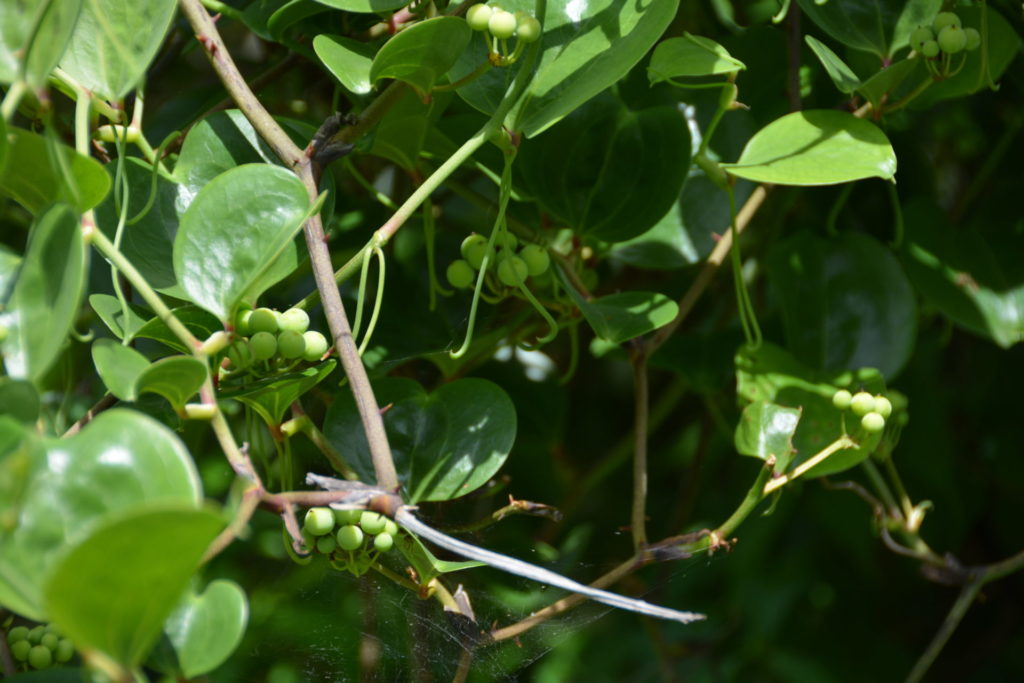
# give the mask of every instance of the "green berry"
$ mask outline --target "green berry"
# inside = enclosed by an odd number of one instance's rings
[[[546,249],[537,244],[530,244],[521,249],[518,255],[525,263],[531,277],[536,277],[546,272],[550,266],[550,257]]]
[[[929,41],[934,40],[934,35],[929,27],[920,27],[911,33],[909,39],[909,43],[912,48],[917,51],[921,51],[924,44]]]
[[[27,660],[30,666],[35,669],[45,669],[50,667],[53,663],[53,654],[49,648],[41,645],[36,645],[30,649]]]
[[[58,636],[52,633],[45,633],[40,640],[40,644],[46,647],[52,651],[55,650],[59,640]]]
[[[33,645],[36,645],[40,643],[42,637],[45,633],[45,627],[41,625],[35,627],[30,630],[27,636],[27,640]]]
[[[233,343],[228,349],[227,355],[233,370],[241,370],[250,366],[253,361],[253,355],[247,341],[240,340]]]
[[[321,536],[328,533],[333,529],[335,520],[333,510],[326,507],[315,507],[309,509],[306,513],[304,520],[304,530],[315,536]]]
[[[948,26],[954,26],[959,29],[962,26],[960,18],[954,12],[939,12],[933,21],[932,29],[937,33],[941,32],[942,29]]]
[[[940,50],[937,41],[931,40],[924,43],[920,52],[927,58],[934,58],[938,56]]]
[[[518,238],[513,234],[508,232],[504,232],[497,236],[496,241],[499,247],[513,252],[518,246]]]
[[[61,633],[55,624],[51,623],[46,625],[45,629],[45,633],[57,635],[59,638],[61,635]]]
[[[517,39],[525,43],[530,43],[534,42],[540,37],[542,29],[540,22],[535,18],[527,14],[517,12],[517,24],[516,35]]]
[[[364,537],[363,531],[359,526],[351,525],[347,525],[340,528],[336,535],[338,546],[345,550],[350,551],[357,549],[362,545]]]
[[[22,662],[26,661],[33,646],[28,640],[20,640],[10,645],[10,650],[12,655],[16,661]]]
[[[385,530],[387,518],[377,512],[365,511],[361,515],[359,525],[366,534],[377,535]]]
[[[512,13],[502,10],[494,10],[488,20],[488,29],[495,38],[502,39],[506,39],[510,38],[515,34],[518,23],[516,18]]]
[[[336,538],[332,535],[326,535],[319,538],[316,543],[316,550],[323,554],[330,554],[336,549],[337,545]]]
[[[337,523],[341,526],[358,524],[362,514],[363,510],[340,510],[336,509],[333,510]]]
[[[306,361],[314,362],[319,360],[327,350],[329,345],[324,335],[316,331],[308,331],[302,334],[305,344],[305,350],[302,357]]]
[[[481,235],[474,233],[464,239],[460,247],[460,252],[463,258],[473,269],[479,270],[482,264],[485,255],[489,255],[489,261],[493,262],[494,256],[494,251],[488,247],[488,240]]]
[[[875,399],[874,412],[880,414],[883,418],[888,419],[892,413],[893,409],[892,403],[885,396],[876,396]]]
[[[392,548],[394,543],[393,537],[389,534],[383,531],[374,538],[374,545],[375,549],[381,552],[386,552]]]
[[[861,424],[865,431],[872,433],[876,433],[882,431],[885,425],[885,418],[880,414],[876,412],[868,412],[862,417]]]
[[[71,640],[67,639],[61,639],[58,643],[55,653],[55,658],[58,663],[65,663],[73,657],[74,653],[74,646]]]
[[[304,310],[297,308],[291,308],[282,313],[279,319],[279,323],[281,331],[293,331],[300,334],[305,332],[309,326],[309,316]]]
[[[275,335],[266,331],[261,331],[254,334],[249,340],[249,349],[254,360],[260,361],[269,359],[275,355],[277,351],[277,341]]]
[[[248,320],[249,329],[253,333],[262,332],[277,333],[279,330],[277,314],[269,308],[258,308],[253,311]]]
[[[504,259],[499,263],[497,271],[499,279],[505,285],[511,287],[516,287],[523,283],[529,274],[527,264],[520,258],[516,256],[511,256]]]
[[[484,31],[488,29],[488,22],[493,12],[492,8],[485,4],[476,4],[469,8],[466,13],[466,20],[472,30],[477,31]]]
[[[19,641],[28,639],[29,629],[25,626],[18,626],[9,630],[7,634],[7,642],[12,645]]]
[[[963,30],[966,37],[966,42],[965,49],[968,51],[976,50],[981,44],[981,37],[979,32],[973,28],[965,28]]]
[[[247,336],[252,333],[251,324],[250,322],[253,311],[251,308],[243,308],[236,313],[234,325],[236,333],[242,336]]]
[[[277,340],[277,345],[278,351],[282,358],[289,359],[295,359],[301,357],[305,352],[305,341],[302,333],[292,330],[285,330],[278,335]]]
[[[398,531],[398,526],[393,520],[387,519],[385,525],[384,533],[386,533],[393,537],[397,535]]]
[[[853,412],[858,416],[862,416],[875,409],[875,399],[871,394],[862,391],[852,396],[851,404],[850,406]]]
[[[852,396],[850,392],[844,389],[840,389],[832,396],[832,402],[835,407],[840,410],[845,410],[850,407],[852,400]]]
[[[967,44],[967,37],[965,31],[958,26],[948,25],[939,31],[937,37],[937,42],[941,50],[945,53],[950,54],[954,54],[964,50]]]
[[[454,287],[458,289],[465,289],[471,287],[475,278],[475,274],[474,270],[466,260],[459,259],[450,263],[446,271],[446,276],[449,283]]]

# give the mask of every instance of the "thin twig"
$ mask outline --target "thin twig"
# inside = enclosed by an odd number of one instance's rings
[[[631,531],[635,551],[639,551],[647,544],[646,525],[647,468],[648,423],[649,411],[649,392],[647,370],[647,357],[639,344],[631,357],[633,376],[634,412],[633,486],[631,514]]]
[[[100,413],[116,404],[118,399],[108,392],[99,400],[63,434],[62,438],[66,438],[72,436],[77,433]]]

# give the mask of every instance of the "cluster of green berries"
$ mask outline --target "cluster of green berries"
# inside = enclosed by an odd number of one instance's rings
[[[320,332],[308,330],[309,318],[304,309],[292,308],[282,313],[268,308],[240,310],[235,320],[235,331],[241,338],[232,343],[227,350],[230,373],[242,372],[252,369],[290,366],[301,361],[318,362],[329,346],[326,338]]]
[[[515,37],[522,43],[530,43],[536,41],[541,35],[541,24],[537,19],[525,12],[520,11],[513,14],[503,9],[496,4],[476,4],[469,8],[466,14],[467,23],[475,31],[486,32],[495,38],[503,40]]]
[[[979,32],[972,28],[963,28],[960,18],[954,12],[939,12],[930,27],[924,26],[918,28],[910,35],[910,45],[916,51],[929,58],[936,58],[941,53],[948,55],[956,54],[965,50],[970,51],[977,49],[980,45],[981,39]]]
[[[863,391],[854,394],[844,389],[836,391],[832,398],[833,405],[838,409],[844,411],[848,409],[861,419],[861,425],[866,432],[875,433],[882,431],[893,410],[893,406],[889,399],[881,395],[873,395]]]
[[[58,630],[51,624],[37,626],[31,629],[26,626],[15,626],[8,631],[7,640],[12,657],[25,671],[29,668],[39,670],[48,669],[56,663],[60,665],[71,660],[75,651],[72,641],[66,638],[62,638]]]
[[[357,510],[336,510],[326,507],[309,508],[305,516],[302,532],[305,545],[312,550],[327,556],[337,569],[349,571],[357,576],[364,574],[380,554],[389,551],[393,546],[399,530],[395,522],[376,512]]]
[[[550,267],[550,257],[545,248],[535,244],[527,244],[516,250],[519,246],[517,238],[511,233],[506,232],[499,235],[497,250],[489,246],[487,238],[475,233],[464,239],[460,249],[463,258],[453,261],[448,267],[446,273],[449,282],[454,288],[463,289],[471,287],[476,278],[476,272],[482,267],[485,255],[489,264],[497,260],[497,276],[501,283],[508,287],[518,287],[529,277],[538,277],[547,272]]]

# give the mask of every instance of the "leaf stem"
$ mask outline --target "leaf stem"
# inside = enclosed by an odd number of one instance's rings
[[[845,449],[858,447],[857,443],[847,436],[843,435],[809,459],[803,462],[789,473],[773,479],[765,484],[764,491],[765,495],[793,481],[821,463],[835,453]]]

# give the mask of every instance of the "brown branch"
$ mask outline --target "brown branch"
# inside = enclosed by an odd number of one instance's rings
[[[100,413],[113,406],[117,403],[118,399],[108,392],[96,403],[63,434],[62,438],[66,438],[74,435],[95,418]]]

